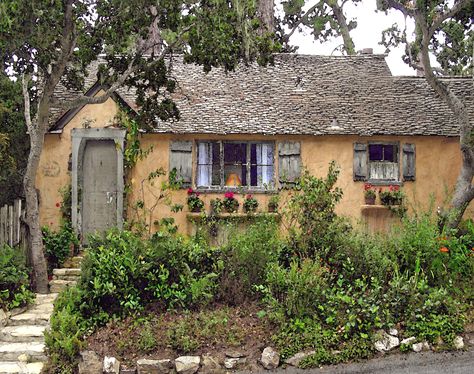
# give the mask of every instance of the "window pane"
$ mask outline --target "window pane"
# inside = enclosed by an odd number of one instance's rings
[[[246,143],[224,143],[224,180],[226,186],[236,186],[247,185],[247,164],[246,166],[247,159],[246,155],[247,145]]]
[[[196,182],[197,186],[203,186],[220,185],[220,172],[219,143],[215,142],[199,142],[197,148],[197,175]]]
[[[273,185],[273,145],[269,143],[263,143],[259,144],[251,144],[251,182],[250,186],[269,187]]]
[[[369,160],[372,161],[382,161],[383,159],[383,145],[381,144],[369,144]]]
[[[395,146],[393,145],[384,145],[384,161],[395,162],[397,161],[394,158],[395,153],[394,150]]]

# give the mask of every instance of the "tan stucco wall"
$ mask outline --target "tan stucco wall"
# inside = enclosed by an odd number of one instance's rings
[[[401,143],[412,143],[416,145],[416,181],[403,183],[403,188],[407,195],[410,203],[420,208],[426,208],[432,195],[435,200],[435,206],[442,205],[447,198],[447,192],[452,191],[460,165],[460,155],[458,139],[432,136],[401,137],[314,136],[294,136],[292,140],[301,141],[302,163],[313,175],[322,176],[326,174],[330,161],[335,159],[341,168],[338,184],[343,190],[344,196],[337,208],[338,213],[360,220],[363,202],[363,182],[354,182],[352,169],[353,161],[353,142],[358,141],[395,141]],[[95,119],[90,126],[97,127],[111,125],[118,107],[111,99],[103,104],[86,106],[73,118],[60,135],[47,134],[36,185],[41,192],[41,203],[40,212],[42,224],[51,224],[56,227],[59,222],[59,209],[55,204],[60,201],[59,189],[70,182],[70,176],[66,169],[71,151],[71,128],[82,127],[86,120]],[[130,207],[136,201],[142,199],[142,181],[147,179],[149,173],[161,167],[168,171],[169,159],[169,141],[176,139],[183,140],[204,139],[275,140],[288,140],[289,136],[264,136],[246,135],[220,136],[198,135],[199,136],[146,134],[141,137],[142,149],[153,147],[153,151],[130,172],[128,181],[133,188],[128,198]],[[190,223],[186,220],[187,207],[180,213],[172,213],[167,205],[163,203],[156,206],[150,222],[165,217],[174,217],[182,233],[190,232]],[[143,194],[146,207],[151,208],[160,194],[161,182],[168,178],[162,177],[153,184],[143,183]],[[171,202],[186,205],[186,189],[171,193]],[[224,197],[221,192],[201,194],[208,211],[211,198]],[[260,209],[265,210],[270,194],[255,194],[260,202]],[[129,218],[134,217],[134,210],[129,208],[127,213]],[[472,208],[466,213],[472,217]],[[242,196],[237,197],[242,203]]]

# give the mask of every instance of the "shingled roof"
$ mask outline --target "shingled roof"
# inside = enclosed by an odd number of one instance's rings
[[[235,71],[226,73],[221,69],[214,69],[206,75],[200,66],[184,64],[176,59],[173,64],[173,74],[180,85],[173,96],[181,114],[180,121],[157,121],[155,133],[232,134],[341,135],[431,135],[458,136],[458,126],[451,111],[429,86],[424,78],[414,77],[392,77],[383,55],[327,56],[280,54],[275,56],[274,66],[261,67],[255,64],[240,67]],[[464,101],[474,121],[474,88],[470,78],[450,78],[445,81]],[[118,94],[125,102],[132,104],[135,98],[132,90],[121,89]],[[56,123],[51,130],[60,130],[65,121],[56,121],[62,116],[57,110],[52,118]],[[58,91],[57,96],[67,101],[71,93]],[[88,84],[92,86],[94,82],[90,76]]]

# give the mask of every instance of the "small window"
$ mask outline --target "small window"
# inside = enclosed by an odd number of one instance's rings
[[[244,187],[256,189],[273,188],[274,184],[274,143],[268,142],[240,142],[236,141],[230,142],[215,141],[213,142],[197,142],[197,167],[196,184],[198,188],[233,188]]]
[[[369,144],[369,180],[376,181],[399,181],[398,149],[398,144],[390,144],[376,143],[374,144]]]

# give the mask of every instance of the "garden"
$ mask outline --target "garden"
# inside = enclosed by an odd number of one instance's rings
[[[317,178],[305,171],[284,202],[273,199],[272,213],[254,215],[253,196],[246,196],[246,211],[250,214],[244,231],[230,221],[225,224],[229,233],[225,244],[210,246],[209,236],[215,224],[211,216],[193,238],[180,235],[172,218],[161,221],[159,230],[151,234],[146,230],[111,230],[104,236],[91,236],[83,259],[81,281],[58,296],[46,341],[51,361],[49,373],[75,373],[81,350],[92,350],[103,356],[114,356],[126,366],[134,366],[138,358],[174,358],[180,355],[211,355],[221,362],[229,352],[243,352],[249,359],[238,368],[252,369],[264,347],[271,346],[279,353],[282,362],[298,353],[307,352],[297,366],[307,368],[367,358],[377,354],[377,343],[386,332],[396,329],[399,337],[411,337],[401,345],[401,350],[411,350],[412,344],[424,344],[434,350],[454,349],[458,337],[473,319],[472,308],[474,297],[474,222],[466,219],[456,231],[443,228],[434,210],[404,212],[400,225],[387,234],[368,234],[353,226],[349,220],[336,214],[335,209],[344,192],[336,186],[339,170],[333,162],[325,178]],[[2,288],[10,291],[1,295],[2,306],[25,302],[26,270],[19,266],[13,271],[6,265],[0,269]],[[45,231],[45,244],[60,251],[57,256],[49,255],[51,261],[63,262],[65,254],[74,238],[67,224],[56,237]],[[188,190],[188,205],[202,207],[197,192]],[[229,194],[222,202],[213,203],[213,209],[233,209]],[[6,251],[5,261],[15,264]]]

